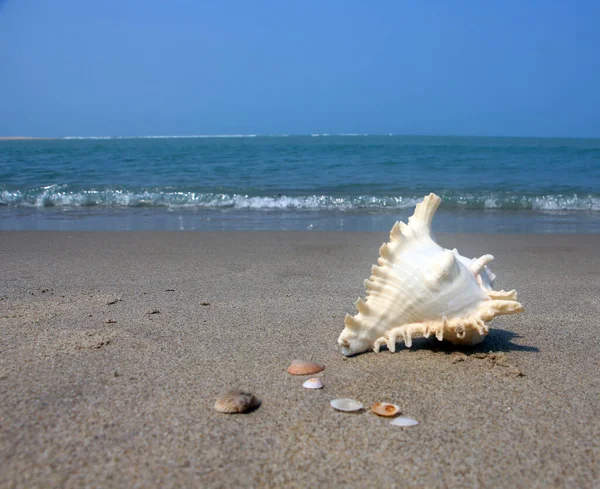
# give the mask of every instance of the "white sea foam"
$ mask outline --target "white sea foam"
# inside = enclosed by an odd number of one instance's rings
[[[199,134],[177,135],[152,135],[130,136],[125,135],[117,136],[65,136],[57,139],[68,140],[117,140],[140,139],[171,139],[220,138],[244,138],[267,137],[275,138],[282,137],[290,137],[290,134],[251,134]],[[377,134],[359,133],[341,133],[337,134],[325,133],[312,133],[304,136],[321,137],[339,136],[340,137],[354,137],[377,136]],[[392,133],[386,133],[385,136],[392,136]],[[301,133],[296,136],[303,136]]]
[[[198,134],[196,135],[154,135],[132,136],[66,136],[59,139],[65,140],[105,140],[138,139],[182,139],[205,138],[254,138],[258,136],[257,134]],[[272,135],[272,137],[287,137],[287,135]]]
[[[203,209],[233,209],[274,211],[297,210],[316,210],[370,212],[379,212],[387,210],[412,208],[423,196],[395,196],[347,195],[343,196],[321,195],[289,196],[284,195],[270,196],[254,196],[245,194],[211,193],[184,191],[107,189],[70,190],[64,185],[50,185],[27,191],[17,190],[0,190],[0,205],[24,207],[84,207],[89,206],[112,207],[183,207]],[[600,212],[600,197],[591,195],[584,196],[570,195],[523,196],[517,195],[478,195],[462,194],[455,196],[444,196],[444,206],[445,210],[460,209],[498,209],[541,211],[577,211]]]
[[[544,196],[536,197],[531,199],[531,205],[534,210],[546,210],[550,211],[557,210],[575,210],[596,211],[600,211],[600,198],[591,196],[580,197],[576,195],[570,196]]]

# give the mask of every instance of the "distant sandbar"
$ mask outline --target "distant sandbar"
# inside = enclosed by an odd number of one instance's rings
[[[55,139],[57,138],[38,137],[18,136],[0,136],[0,141],[5,140],[12,140],[10,141],[17,140],[48,140]]]

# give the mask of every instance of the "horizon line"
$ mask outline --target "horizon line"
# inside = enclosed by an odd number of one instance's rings
[[[113,135],[109,136],[105,135],[89,136],[55,136],[51,137],[37,136],[0,136],[0,141],[54,140],[107,140],[130,139],[186,139],[219,138],[244,138],[267,137],[367,137],[371,136],[386,137],[429,137],[452,138],[491,138],[514,139],[564,139],[595,140],[600,139],[600,136],[591,137],[589,136],[525,136],[503,135],[435,134],[412,134],[390,133],[284,133],[280,134],[260,133],[233,133],[231,134],[185,134],[163,135],[143,135],[139,136],[131,135]]]

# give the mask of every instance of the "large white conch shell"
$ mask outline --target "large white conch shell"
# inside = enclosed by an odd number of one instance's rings
[[[490,254],[471,260],[460,255],[457,251],[444,249],[436,243],[431,233],[431,221],[442,200],[432,193],[416,206],[414,213],[408,220],[408,225],[398,221],[391,230],[390,242],[381,245],[378,265],[373,265],[371,277],[365,281],[366,300],[360,299],[355,303],[359,313],[354,316],[346,314],[345,327],[338,340],[344,355],[353,355],[371,349],[377,352],[384,343],[394,353],[397,340],[403,340],[406,346],[410,347],[414,337],[435,335],[439,341],[446,340],[454,344],[475,344],[481,342],[488,332],[486,322],[498,315],[518,313],[523,310],[514,289],[508,292],[492,290],[492,284],[495,277],[486,266],[494,258]]]

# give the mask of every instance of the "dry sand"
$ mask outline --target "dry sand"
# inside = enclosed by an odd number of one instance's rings
[[[600,236],[439,235],[440,243],[469,255],[494,253],[498,288],[516,288],[527,313],[494,320],[489,338],[476,348],[457,350],[432,340],[418,340],[412,349],[343,358],[336,343],[346,311],[351,312],[385,233],[82,233],[0,232],[0,488],[162,487],[600,487],[600,306],[599,265]],[[329,400],[348,396],[367,404],[385,400],[399,404],[404,413],[422,421],[416,428],[397,428],[369,413],[348,414],[332,411]],[[223,415],[211,407],[220,391],[232,387],[248,388],[262,400],[262,406],[248,415]],[[323,391],[308,391],[300,387],[304,378],[291,376],[284,370],[295,357],[325,363]]]

